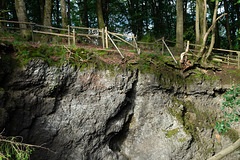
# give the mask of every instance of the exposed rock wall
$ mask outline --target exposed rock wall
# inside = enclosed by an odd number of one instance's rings
[[[101,159],[105,160],[130,159],[136,160],[179,159],[205,159],[232,143],[227,136],[220,143],[216,141],[213,124],[219,116],[221,100],[221,93],[222,87],[218,81],[212,83],[200,80],[196,83],[167,86],[160,83],[164,77],[159,77],[149,74],[142,74],[137,71],[127,71],[121,72],[116,69],[115,73],[107,71],[99,71],[92,69],[80,71],[68,65],[60,67],[49,67],[44,61],[38,60],[32,60],[25,68],[17,70],[9,76],[9,81],[5,81],[1,86],[5,89],[0,91],[1,104],[0,109],[0,113],[2,116],[0,125],[1,129],[5,128],[6,135],[21,135],[26,142],[40,145],[44,143],[47,145],[44,145],[57,153],[54,154],[45,150],[36,150],[31,159],[38,160],[52,159],[71,160],[94,160]],[[226,158],[231,159],[239,158],[238,150]]]
[[[119,148],[129,159],[140,160],[150,159],[155,160],[159,159],[164,160],[178,159],[179,160],[190,160],[206,159],[232,143],[227,136],[221,140],[220,144],[214,136],[218,133],[214,132],[215,121],[221,116],[221,110],[220,108],[222,100],[221,96],[218,94],[222,92],[222,89],[220,81],[210,82],[200,80],[191,84],[187,84],[178,89],[164,86],[159,82],[159,78],[153,75],[139,74],[137,88],[134,111],[133,117],[128,129],[128,135],[122,141],[118,141]],[[225,158],[228,159],[239,159],[239,150]]]

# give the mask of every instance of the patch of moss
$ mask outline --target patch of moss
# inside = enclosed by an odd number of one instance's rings
[[[184,131],[188,134],[192,135],[196,140],[200,138],[199,137],[198,130],[204,128],[214,128],[215,122],[215,120],[211,119],[211,113],[205,112],[199,111],[201,110],[196,109],[190,101],[184,101],[173,98],[173,100],[172,100],[174,105],[173,107],[169,107],[168,110],[170,114],[177,118],[177,119],[184,127]],[[181,109],[178,107],[182,106],[182,108]]]
[[[0,91],[4,92],[5,91],[4,88],[0,88]]]
[[[177,140],[180,142],[185,142],[186,140],[186,138],[181,138]]]
[[[175,128],[177,129],[168,130],[166,134],[165,133],[166,137],[170,138],[175,135],[179,132],[179,130],[178,132],[179,128]]]

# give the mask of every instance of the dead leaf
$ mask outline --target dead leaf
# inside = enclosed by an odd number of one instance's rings
[[[216,134],[216,137],[219,142],[220,142],[220,135],[218,134]]]

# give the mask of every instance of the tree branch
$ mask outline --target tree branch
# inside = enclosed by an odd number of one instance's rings
[[[207,160],[219,160],[225,156],[231,153],[237,149],[239,146],[240,148],[240,139],[237,140],[237,141],[227,148],[221,151],[212,157]]]
[[[53,151],[48,148],[42,146],[45,144],[39,145],[33,145],[20,142],[16,142],[4,139],[0,138],[0,142],[4,142],[12,144],[25,146],[37,148],[41,148],[49,151],[53,153],[57,153]]]
[[[201,49],[197,57],[197,62],[199,60],[202,55],[205,48],[206,43],[207,39],[208,36],[210,32],[211,32],[215,25],[218,20],[222,17],[228,14],[226,13],[225,13],[221,15],[214,21],[213,22],[211,26],[206,33],[203,39],[203,43],[202,44]]]

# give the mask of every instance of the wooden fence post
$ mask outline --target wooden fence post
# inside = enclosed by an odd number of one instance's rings
[[[70,26],[68,24],[68,36],[70,36]],[[70,46],[70,37],[68,37],[68,46]]]
[[[106,43],[106,48],[108,48],[108,38],[107,27],[105,27],[105,36],[106,34],[105,38],[107,39],[105,39]]]
[[[73,45],[77,44],[76,43],[76,42],[75,29],[74,27],[73,32]]]
[[[118,51],[123,59],[124,59],[124,57],[121,52],[116,45],[107,32],[106,33],[106,34],[112,43]]]
[[[163,39],[162,40],[162,41],[171,55],[176,64],[177,64],[177,62],[169,48]]]
[[[135,44],[136,49],[138,54],[142,53],[141,52],[140,48],[138,48],[137,42],[135,38],[135,35],[133,33],[133,40]]]
[[[104,29],[104,28],[102,28],[102,45],[104,50],[105,48],[105,41],[104,34],[105,36],[104,32],[105,34]]]
[[[238,53],[238,69],[240,69],[240,52],[236,52]]]
[[[33,29],[33,25],[30,25],[31,29],[32,38],[32,42],[34,42],[34,38]]]
[[[230,62],[229,64],[230,59],[229,58],[229,53],[227,56],[227,63],[229,66]]]

